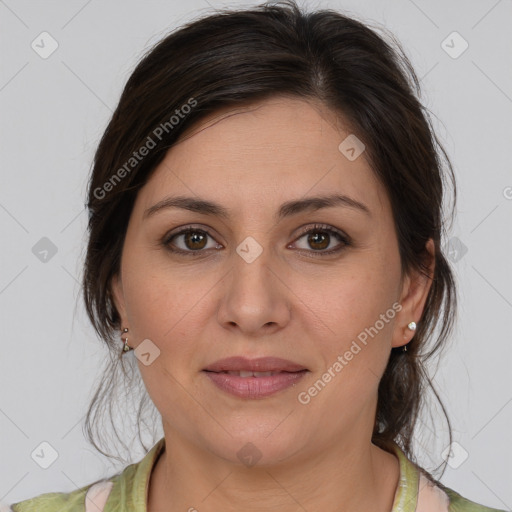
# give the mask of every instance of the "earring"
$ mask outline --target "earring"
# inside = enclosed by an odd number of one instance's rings
[[[121,339],[124,343],[121,354],[122,353],[123,354],[133,349],[133,348],[128,345],[128,337],[123,338],[122,336]],[[126,333],[130,330],[127,328],[123,328],[123,333]]]
[[[413,321],[409,323],[407,327],[408,327],[409,330],[415,331],[417,326],[415,322]],[[402,350],[403,352],[407,352],[407,345],[404,345]]]

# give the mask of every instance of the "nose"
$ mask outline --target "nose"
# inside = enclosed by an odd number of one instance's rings
[[[218,321],[224,328],[237,329],[246,336],[258,336],[267,335],[283,328],[289,321],[291,316],[290,298],[291,292],[284,282],[283,272],[275,261],[271,262],[267,252],[263,251],[254,261],[245,259],[237,254],[234,255],[231,269],[223,280],[221,297],[218,312]]]

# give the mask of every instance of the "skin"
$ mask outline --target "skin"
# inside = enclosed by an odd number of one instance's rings
[[[191,129],[170,151],[138,194],[124,243],[120,275],[113,281],[114,300],[124,326],[129,327],[129,345],[134,347],[147,338],[161,351],[150,365],[138,364],[146,388],[162,417],[166,448],[152,472],[148,494],[148,511],[185,511],[195,507],[199,512],[229,510],[294,512],[298,510],[391,511],[399,476],[398,458],[371,443],[379,383],[392,348],[408,343],[414,333],[407,328],[408,322],[420,320],[431,281],[418,273],[402,276],[394,222],[386,192],[363,155],[351,162],[337,149],[351,128],[320,103],[285,97],[276,98],[216,112]],[[216,360],[233,355],[283,357],[311,370],[297,385],[263,399],[239,399],[216,388],[201,370]],[[297,394],[313,385],[361,333],[396,303],[402,308],[306,406],[298,402]],[[366,204],[371,215],[342,205],[303,213],[276,222],[273,216],[282,202],[338,192]],[[176,208],[162,210],[144,220],[144,211],[170,195],[187,195],[214,201],[229,209],[233,216],[227,219]],[[189,225],[211,232],[200,244],[177,235],[169,245],[190,252],[199,247],[201,256],[174,255],[161,243],[164,236]],[[333,233],[319,243],[300,232],[317,223],[341,230],[353,240],[346,247]],[[250,235],[263,247],[263,253],[250,264],[237,254],[236,247]],[[248,441],[257,447],[262,457],[252,468],[242,464],[236,454]],[[339,253],[323,256],[319,253],[340,247]],[[426,246],[432,255],[432,240]]]

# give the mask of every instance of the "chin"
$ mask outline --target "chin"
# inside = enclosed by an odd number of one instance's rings
[[[222,440],[208,438],[209,450],[221,458],[234,464],[248,467],[259,466],[257,467],[272,466],[285,462],[304,446],[304,440],[297,429],[296,433],[289,428],[282,428],[283,424],[278,427],[283,418],[279,420],[272,423],[271,428],[268,421],[263,424],[255,424],[242,426],[230,424],[225,426],[228,432],[234,432],[233,436],[224,435]]]

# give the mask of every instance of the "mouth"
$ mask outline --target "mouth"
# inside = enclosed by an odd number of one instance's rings
[[[279,358],[269,357],[250,360],[243,357],[234,357],[220,360],[202,370],[212,383],[220,390],[238,398],[249,399],[261,399],[294,386],[310,371],[306,368],[299,364]]]

